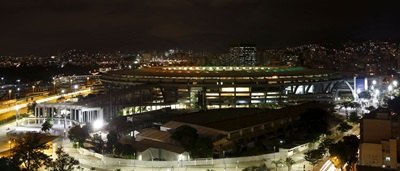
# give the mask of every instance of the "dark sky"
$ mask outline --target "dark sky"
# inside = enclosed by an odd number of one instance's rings
[[[10,55],[39,54],[48,55],[68,49],[74,48],[92,51],[103,51],[126,50],[134,51],[142,49],[149,50],[161,50],[171,48],[180,48],[216,52],[227,51],[229,44],[242,42],[255,43],[261,48],[293,46],[304,43],[330,43],[373,39],[384,40],[400,40],[400,14],[399,5],[395,1],[378,0],[374,1],[344,0],[244,0],[100,0],[0,0],[0,55]]]

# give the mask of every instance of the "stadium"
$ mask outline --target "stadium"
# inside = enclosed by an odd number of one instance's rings
[[[137,87],[152,89],[155,96],[154,103],[167,104],[176,103],[188,107],[196,107],[204,109],[229,108],[260,107],[264,105],[283,103],[294,103],[317,100],[322,101],[328,101],[333,100],[339,91],[348,91],[355,95],[354,91],[348,82],[344,81],[342,76],[337,72],[333,71],[309,69],[301,67],[263,67],[205,66],[176,66],[172,67],[154,67],[142,68],[134,70],[125,70],[111,71],[102,75],[100,79],[104,83],[107,88],[119,89]]]

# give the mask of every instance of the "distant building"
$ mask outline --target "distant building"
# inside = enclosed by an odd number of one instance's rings
[[[231,66],[254,66],[256,63],[256,48],[255,44],[235,44],[230,47],[230,55],[231,59],[230,60],[232,61]]]
[[[362,120],[360,126],[360,134],[361,138],[360,145],[360,153],[359,157],[360,161],[360,165],[365,166],[384,168],[398,169],[399,164],[399,160],[398,156],[400,152],[400,145],[399,141],[400,135],[400,118],[398,114],[395,114],[390,111],[386,109],[380,109],[377,111],[372,113],[365,116]]]

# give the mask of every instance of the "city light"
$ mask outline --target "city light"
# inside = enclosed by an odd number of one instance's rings
[[[398,85],[398,83],[395,79],[392,83],[394,87],[397,87]]]
[[[388,86],[388,91],[392,91],[393,90],[393,86],[391,85]]]
[[[374,79],[372,82],[373,85],[376,85],[377,83],[376,79],[375,81]]]
[[[92,125],[95,130],[99,130],[100,129],[104,126],[104,124],[103,120],[99,119],[97,120],[95,120]]]

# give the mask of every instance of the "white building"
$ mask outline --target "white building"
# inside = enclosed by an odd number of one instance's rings
[[[42,104],[37,104],[35,107],[34,113],[35,117],[40,118],[62,118],[69,119],[77,121],[81,123],[91,123],[97,120],[103,120],[103,109],[99,107],[91,107],[75,105],[71,103],[40,103]]]

